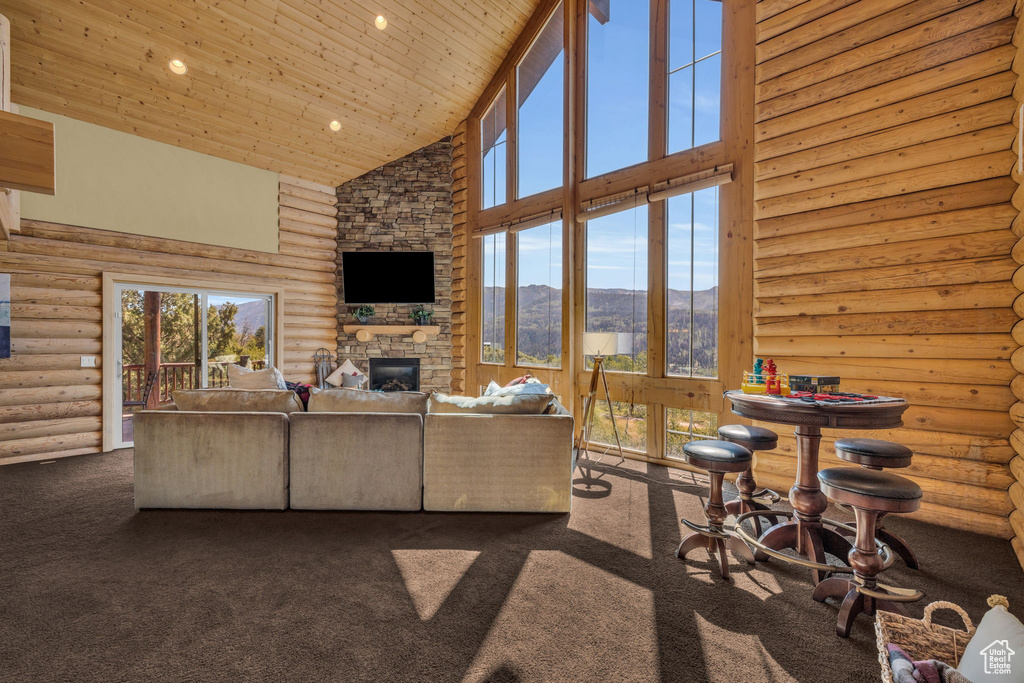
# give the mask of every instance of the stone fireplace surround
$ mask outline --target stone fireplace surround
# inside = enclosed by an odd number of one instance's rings
[[[450,137],[338,186],[337,286],[339,299],[337,322],[337,359],[339,364],[348,359],[367,374],[370,358],[417,358],[420,364],[420,391],[450,392],[452,362],[451,321],[452,245],[452,170]],[[431,324],[440,326],[440,333],[417,345],[408,334],[376,334],[365,343],[344,332],[341,326],[356,323],[353,313],[356,306],[344,304],[341,254],[346,251],[434,251],[435,277],[435,304],[425,306],[434,313]],[[377,304],[370,325],[413,325],[411,304]]]

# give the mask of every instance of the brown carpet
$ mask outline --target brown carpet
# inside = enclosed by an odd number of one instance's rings
[[[684,472],[608,457],[577,480],[573,515],[167,511],[134,511],[130,450],[0,468],[0,681],[877,681],[879,674],[871,622],[862,617],[849,641],[833,636],[836,606],[813,603],[808,572],[774,562],[751,569],[735,565],[735,585],[722,582],[703,559],[687,564],[674,558],[683,514],[697,520],[705,488]],[[1006,542],[903,520],[889,524],[917,548],[925,570],[916,573],[898,565],[886,575],[892,584],[925,588],[929,600],[952,600],[980,619],[989,593],[1006,594],[1016,614],[1024,614],[1023,576]],[[909,608],[919,617],[924,601]]]

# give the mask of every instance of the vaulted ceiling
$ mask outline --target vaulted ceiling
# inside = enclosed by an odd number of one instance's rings
[[[101,0],[0,0],[0,12],[12,21],[12,101],[250,165],[334,186],[446,136],[465,118],[541,0]],[[167,62],[177,58],[187,62],[187,75],[172,75]],[[377,14],[388,19],[384,31],[373,25]],[[342,123],[339,132],[329,129],[333,119]]]

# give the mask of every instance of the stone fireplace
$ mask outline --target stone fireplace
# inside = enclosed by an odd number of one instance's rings
[[[419,378],[420,370],[420,362],[418,358],[369,358],[369,379],[368,388],[372,391],[418,391],[420,386]]]
[[[419,365],[419,390],[450,393],[452,376],[452,335],[453,319],[451,286],[453,270],[452,231],[453,207],[451,193],[451,140],[447,138],[338,186],[338,236],[337,285],[339,297],[337,362],[348,359],[369,374],[372,382],[374,361],[418,360]],[[422,343],[415,342],[410,333],[375,333],[369,341],[363,342],[342,330],[343,325],[356,323],[352,313],[356,306],[345,304],[341,254],[347,251],[429,251],[434,253],[436,302],[425,306],[434,313],[431,324],[439,326],[440,334],[432,334]],[[374,304],[376,313],[369,324],[376,326],[412,326],[412,304]]]

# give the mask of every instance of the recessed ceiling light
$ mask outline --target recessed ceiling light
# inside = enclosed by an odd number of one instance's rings
[[[185,75],[188,71],[188,67],[183,60],[179,59],[173,59],[168,62],[168,66],[171,71],[175,74],[180,75]]]
[[[375,18],[374,23],[377,28],[382,30],[387,27],[387,21],[385,17],[381,15],[379,15]]]
[[[340,121],[336,120],[334,120],[330,122],[329,126],[332,131],[338,131],[341,129],[341,125]]]

